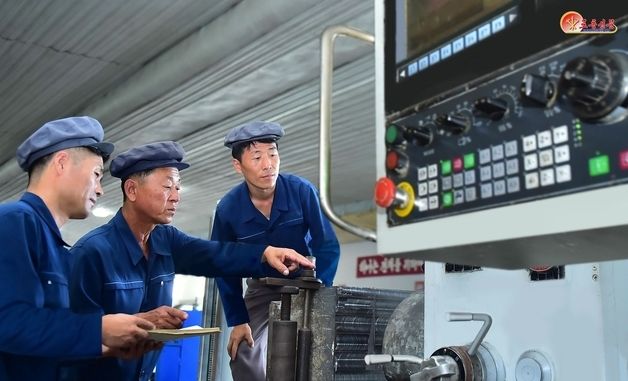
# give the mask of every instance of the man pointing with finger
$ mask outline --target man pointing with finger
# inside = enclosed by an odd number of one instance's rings
[[[295,270],[299,264],[311,269],[312,264],[293,250],[263,245],[251,245],[215,242],[189,236],[170,225],[180,201],[180,172],[190,166],[183,161],[184,151],[177,142],[165,141],[136,147],[120,154],[111,162],[110,171],[112,176],[120,178],[123,194],[123,205],[111,221],[82,237],[71,250],[74,262],[70,286],[73,310],[84,312],[102,310],[107,313],[120,312],[135,314],[156,324],[158,328],[178,328],[187,317],[184,312],[172,308],[172,287],[175,273],[210,277],[221,276],[263,275],[268,269],[268,265],[287,275],[290,270]],[[82,365],[79,370],[81,380],[149,380],[160,352],[151,350],[138,360],[98,359]]]

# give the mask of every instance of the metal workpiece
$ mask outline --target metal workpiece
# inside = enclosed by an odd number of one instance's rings
[[[269,359],[267,377],[269,380],[286,381],[295,381],[296,357],[297,327],[297,321],[292,321],[278,320],[273,322],[272,333],[269,337],[272,344],[272,350],[269,346],[269,351],[273,351],[272,360]]]
[[[422,317],[424,313],[424,291],[418,291],[413,293],[399,304],[392,314],[385,330],[382,346],[382,353],[389,353],[396,354],[395,357],[411,355],[423,359],[424,357],[424,320]],[[387,378],[391,380],[400,379],[409,379],[409,376],[419,371],[421,367],[412,361],[401,362],[397,360],[383,366],[384,372]]]
[[[310,328],[310,322],[312,298],[312,293],[315,291],[309,287],[304,290],[304,301],[302,325],[298,330],[297,341],[297,372],[296,377],[297,381],[309,381],[311,348],[312,342],[312,332]],[[304,270],[299,280],[321,284],[320,280],[316,278],[316,273],[314,269]],[[313,256],[308,256],[307,259],[316,264],[316,258]]]
[[[281,295],[281,304],[279,316],[279,320],[275,320],[270,324],[269,335],[269,342],[272,342],[272,348],[269,346],[267,351],[272,352],[272,358],[269,357],[267,361],[267,379],[271,380],[286,381],[294,381],[296,373],[297,325],[296,321],[290,320],[291,316],[292,295],[298,294],[299,288],[292,286],[282,286],[277,290]]]
[[[364,356],[368,353],[381,353],[382,344],[385,328],[395,305],[408,296],[410,292],[393,291],[362,288],[324,287],[311,294],[311,312],[309,322],[312,335],[309,368],[309,381],[336,381],[355,380],[366,381],[373,380],[382,381],[386,379],[380,365],[367,366],[364,362]],[[292,301],[292,319],[298,322],[299,327],[303,327],[303,313],[305,308],[306,291],[302,290]],[[271,305],[271,320],[279,317],[279,306],[276,302]],[[273,345],[269,342],[269,357]],[[384,305],[383,309],[379,310],[379,305]]]
[[[419,315],[423,308],[423,294],[418,293],[403,301],[391,317],[386,333],[386,339],[393,339],[392,343],[384,346],[385,353],[392,353],[379,355],[375,354],[367,355],[363,360],[368,364],[384,364],[388,367],[392,365],[402,365],[403,367],[387,368],[386,376],[388,380],[409,379],[413,381],[506,381],[505,366],[498,352],[488,343],[483,343],[492,323],[492,319],[490,315],[482,313],[464,313],[454,312],[447,315],[448,321],[480,321],[484,322],[472,343],[468,346],[453,346],[443,347],[437,350],[428,358],[422,358],[422,346],[424,327],[422,322],[410,329],[406,322],[413,321],[412,317]],[[409,347],[406,338],[420,338],[420,342],[410,341],[416,348]],[[528,366],[530,361],[525,358],[523,366]]]

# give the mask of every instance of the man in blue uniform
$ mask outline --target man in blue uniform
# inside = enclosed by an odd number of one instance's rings
[[[279,174],[280,163],[277,142],[284,134],[283,128],[277,123],[256,121],[232,129],[226,136],[224,144],[232,150],[232,163],[236,172],[242,174],[244,181],[229,191],[220,201],[217,207],[211,238],[215,240],[274,245],[292,248],[301,253],[307,253],[316,257],[317,274],[326,286],[331,286],[339,261],[339,245],[333,229],[321,210],[316,189],[305,179],[289,174]],[[218,285],[228,325],[233,327],[228,344],[232,373],[234,380],[265,381],[269,302],[281,299],[276,289],[258,284],[255,279],[247,280],[246,297],[242,299],[242,278],[218,278]],[[278,276],[270,271],[266,276]]]
[[[168,141],[148,144],[133,148],[117,156],[111,163],[110,173],[122,180],[123,206],[108,223],[92,231],[78,241],[71,250],[74,262],[70,284],[73,310],[84,312],[103,310],[107,313],[123,313],[137,314],[154,322],[160,328],[178,328],[186,317],[184,312],[169,307],[172,303],[172,286],[175,273],[210,277],[217,276],[260,276],[271,269],[264,261],[286,275],[299,264],[311,269],[312,264],[293,250],[276,248],[268,245],[249,245],[214,242],[189,236],[170,225],[179,202],[180,180],[179,171],[190,166],[182,160],[185,153],[179,144]],[[137,380],[144,381],[149,379],[160,352],[152,350],[136,361],[111,358],[93,360],[80,365],[81,380]]]
[[[17,148],[17,161],[29,177],[27,190],[19,201],[0,205],[0,275],[3,285],[0,289],[0,380],[7,381],[40,380],[53,381],[58,379],[60,357],[67,359],[90,356],[100,356],[134,344],[148,335],[145,329],[154,329],[153,323],[137,317],[126,315],[102,315],[102,311],[95,310],[88,314],[75,314],[69,308],[68,278],[69,254],[59,228],[70,219],[85,219],[103,191],[100,182],[103,171],[103,162],[113,151],[113,145],[102,141],[104,133],[99,122],[89,117],[72,117],[46,123]]]

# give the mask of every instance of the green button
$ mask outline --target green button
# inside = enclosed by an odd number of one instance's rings
[[[452,171],[452,162],[449,160],[445,160],[441,162],[441,171],[442,175],[447,175],[451,173]]]
[[[386,133],[386,142],[390,144],[392,144],[396,142],[398,138],[398,130],[396,126],[395,125],[391,125],[387,128]]]
[[[471,169],[475,167],[475,155],[474,153],[471,153],[464,155],[464,168],[467,169]]]
[[[448,207],[453,205],[453,196],[452,192],[444,192],[442,195],[442,202],[444,207]]]
[[[589,159],[589,170],[590,176],[598,176],[606,174],[610,172],[609,156],[603,155]]]

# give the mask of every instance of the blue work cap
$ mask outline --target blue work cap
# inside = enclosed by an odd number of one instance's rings
[[[278,123],[261,121],[254,121],[234,128],[225,136],[224,145],[229,148],[232,148],[234,144],[246,142],[255,141],[266,139],[279,140],[285,133],[283,128]]]
[[[110,167],[110,172],[112,176],[119,178],[124,179],[133,174],[157,168],[172,167],[182,170],[188,168],[189,164],[182,161],[185,152],[179,143],[172,141],[163,141],[143,145],[132,148],[116,156],[112,161]]]
[[[80,117],[72,117],[51,121],[46,123],[25,140],[18,148],[16,152],[17,161],[19,165],[24,171],[28,171],[36,160],[55,152],[65,149],[77,147],[90,147],[107,160],[114,149],[113,143],[103,142],[104,132],[102,126],[96,119],[86,116]]]

